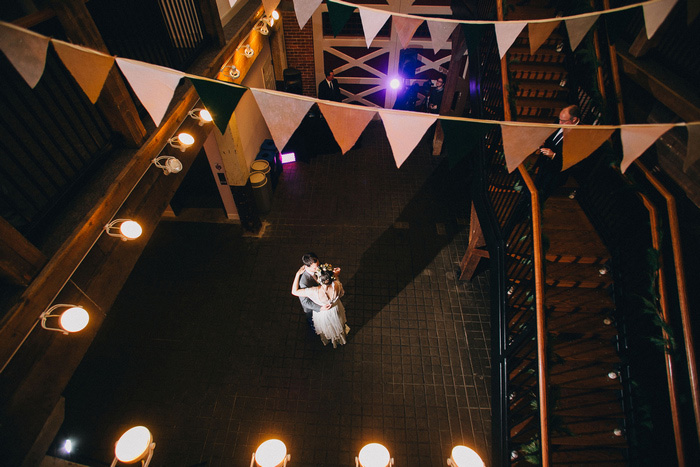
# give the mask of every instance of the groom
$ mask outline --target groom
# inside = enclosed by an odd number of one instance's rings
[[[302,259],[305,269],[299,280],[299,286],[301,289],[318,286],[319,284],[316,279],[315,274],[318,271],[319,263],[318,257],[313,253],[310,252],[303,255]],[[308,322],[311,329],[314,330],[313,321],[313,313],[318,312],[322,309],[329,309],[331,305],[320,306],[307,297],[299,297],[302,306]]]

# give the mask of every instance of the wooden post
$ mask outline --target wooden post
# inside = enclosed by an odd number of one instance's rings
[[[468,247],[460,263],[460,267],[461,273],[459,279],[462,280],[466,279],[471,281],[482,257],[489,259],[489,252],[482,249],[486,244],[483,234],[473,202],[471,203],[470,225],[470,231]]]
[[[211,37],[214,46],[218,48],[224,46],[226,42],[221,21],[216,3],[216,0],[202,0],[200,3],[200,7],[205,30],[207,34]]]
[[[0,217],[0,275],[4,277],[14,284],[22,286],[27,286],[40,270],[46,262],[45,256],[8,222],[4,218]]]
[[[127,146],[137,147],[144,141],[146,134],[145,128],[139,117],[138,112],[126,86],[115,66],[110,72],[96,105],[98,106],[114,131],[122,135]],[[105,53],[109,52],[83,0],[49,0],[68,38],[73,42]]]

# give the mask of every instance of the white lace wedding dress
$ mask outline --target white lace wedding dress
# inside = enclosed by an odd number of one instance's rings
[[[331,308],[327,310],[323,310],[313,313],[313,322],[316,332],[320,337],[324,345],[327,345],[330,341],[335,349],[339,345],[344,345],[347,341],[346,337],[349,329],[346,324],[346,318],[345,309],[340,299],[345,294],[342,285],[338,279],[329,286],[314,287],[309,297],[315,302],[320,305],[332,304]]]

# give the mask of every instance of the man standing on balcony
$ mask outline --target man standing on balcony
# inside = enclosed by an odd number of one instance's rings
[[[551,194],[554,190],[565,183],[568,176],[562,169],[563,160],[562,156],[563,142],[563,128],[559,128],[556,132],[549,137],[543,144],[538,151],[544,157],[540,157],[537,162],[538,171],[535,180],[536,186],[541,194],[541,202],[544,202]],[[580,108],[574,104],[561,110],[558,122],[561,125],[576,125],[580,122]]]
[[[333,101],[337,102],[341,102],[342,98],[339,87],[337,79],[334,78],[334,74],[333,70],[327,70],[325,73],[325,79],[320,82],[318,88],[318,98],[320,99]]]

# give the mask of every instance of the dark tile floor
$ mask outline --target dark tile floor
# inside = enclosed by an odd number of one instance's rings
[[[247,466],[258,444],[273,436],[285,441],[291,456],[291,466],[351,466],[360,448],[369,441],[386,444],[398,466],[444,466],[453,444],[467,444],[479,452],[487,463],[490,456],[490,377],[488,280],[485,273],[466,283],[456,280],[457,266],[467,244],[469,199],[463,168],[450,171],[444,158],[431,156],[427,137],[400,170],[396,169],[381,123],[373,121],[363,135],[362,146],[345,155],[331,154],[284,166],[262,238],[243,237],[239,226],[208,223],[161,222],[67,389],[65,421],[54,445],[71,436],[76,446],[71,459],[90,465],[109,465],[114,442],[128,427],[142,423],[150,428],[157,444],[151,466]],[[342,269],[341,278],[348,293],[344,299],[351,331],[347,345],[334,351],[310,333],[298,300],[290,294],[291,281],[307,249]]]

